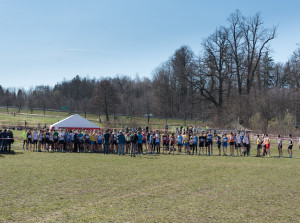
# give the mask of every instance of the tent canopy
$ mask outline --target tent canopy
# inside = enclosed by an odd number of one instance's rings
[[[77,114],[70,116],[58,122],[51,125],[50,128],[50,129],[54,130],[63,129],[87,129],[92,130],[99,129],[101,128],[97,125],[84,118]]]

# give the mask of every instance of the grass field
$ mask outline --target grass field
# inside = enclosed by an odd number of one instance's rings
[[[185,120],[187,121],[176,119],[167,119],[155,117],[151,117],[149,124],[147,118],[145,117],[116,116],[114,120],[114,116],[109,116],[109,122],[105,122],[105,116],[101,114],[101,124],[99,121],[99,116],[91,114],[87,114],[86,118],[93,122],[101,127],[110,127],[123,128],[127,126],[130,127],[140,127],[144,128],[148,126],[152,129],[164,129],[167,122],[170,129],[174,131],[176,128],[182,125],[187,126],[201,126],[204,124],[199,120]],[[0,127],[15,126],[24,126],[26,121],[28,126],[32,128],[36,128],[39,123],[42,127],[46,124],[47,128],[53,123],[55,123],[73,114],[74,113],[51,111],[46,111],[46,115],[42,110],[34,110],[33,114],[31,114],[30,110],[22,109],[20,115],[17,109],[10,108],[8,114],[5,108],[0,108]],[[84,117],[84,114],[78,114]],[[15,116],[12,114],[15,113]]]
[[[235,157],[172,155],[146,155],[133,158],[127,155],[123,157],[116,155],[60,153],[50,153],[24,152],[16,143],[15,148],[16,155],[0,155],[0,222],[300,222],[300,150],[295,148],[294,158],[275,158]],[[276,148],[272,148],[271,155],[277,156]],[[288,156],[285,148],[283,156]],[[252,156],[256,152],[252,148]]]

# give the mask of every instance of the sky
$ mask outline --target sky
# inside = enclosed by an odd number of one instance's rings
[[[21,88],[28,89],[40,85],[48,85],[53,86],[65,79],[69,80],[77,76],[95,78],[120,76],[125,75],[134,79],[137,73],[140,78],[147,77],[151,78],[155,68],[165,61],[179,48],[184,45],[190,46],[197,56],[201,50],[201,42],[210,35],[220,26],[228,26],[226,18],[238,8],[244,16],[252,16],[257,12],[261,12],[265,27],[278,26],[277,38],[271,42],[272,55],[275,62],[286,62],[295,50],[299,47],[300,39],[300,0],[254,0],[250,1],[240,0],[216,0],[212,1],[196,0],[57,0],[0,0],[0,85],[5,88]]]

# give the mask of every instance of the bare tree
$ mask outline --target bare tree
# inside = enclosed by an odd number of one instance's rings
[[[19,89],[17,93],[16,100],[16,105],[18,109],[19,114],[20,112],[23,107],[25,103],[25,99],[26,93],[25,95],[21,89]]]
[[[276,37],[276,33],[277,27],[269,28],[264,28],[263,23],[260,13],[256,13],[256,15],[248,18],[243,21],[242,25],[243,37],[245,40],[246,58],[245,62],[246,70],[246,93],[249,94],[251,90],[254,77],[256,73],[258,67],[260,63],[261,58],[266,50],[268,49],[268,43]]]
[[[201,91],[203,96],[214,104],[218,110],[219,115],[222,111],[223,101],[223,96],[225,91],[224,86],[225,80],[229,78],[231,58],[229,53],[228,34],[228,30],[224,27],[220,27],[220,28],[205,41],[204,41],[203,45],[205,52],[205,62],[207,69],[207,86],[204,85],[202,91]]]
[[[239,10],[237,10],[229,16],[228,20],[229,24],[228,39],[231,51],[231,53],[233,60],[232,73],[234,73],[236,77],[237,86],[239,95],[242,95],[244,77],[245,69],[243,65],[244,64],[245,56],[245,50],[244,43],[242,26],[244,19]]]
[[[97,86],[94,95],[92,99],[92,107],[94,111],[96,111],[100,110],[105,113],[106,117],[106,121],[109,121],[109,114],[114,113],[116,113],[117,109],[117,105],[121,102],[118,96],[117,91],[113,86],[110,79],[103,79],[105,80],[101,80],[99,84]]]

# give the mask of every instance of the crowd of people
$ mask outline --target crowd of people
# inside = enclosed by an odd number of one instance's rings
[[[0,130],[0,149],[1,153],[8,153],[6,152],[10,153],[11,151],[11,146],[14,142],[14,137],[13,132],[9,129],[3,129],[5,130]]]
[[[241,131],[218,134],[210,130],[206,131],[199,131],[193,128],[181,129],[176,128],[176,132],[169,133],[167,128],[163,131],[157,130],[153,131],[148,128],[144,129],[139,128],[129,130],[127,127],[124,132],[122,130],[118,131],[116,129],[103,131],[101,130],[71,130],[67,129],[53,130],[46,129],[42,130],[25,130],[23,133],[23,150],[34,151],[71,152],[101,152],[105,154],[115,153],[121,155],[129,154],[133,157],[137,155],[154,154],[172,154],[205,155],[210,156],[214,154],[214,144],[217,149],[216,154],[220,156],[250,156],[251,142],[249,133],[245,131]],[[270,147],[271,141],[268,134],[256,135],[256,157],[266,156],[270,157]],[[289,157],[292,158],[294,142],[290,134],[288,141],[288,149]],[[282,146],[282,139],[279,134],[278,139],[278,151],[279,157],[283,157]]]

